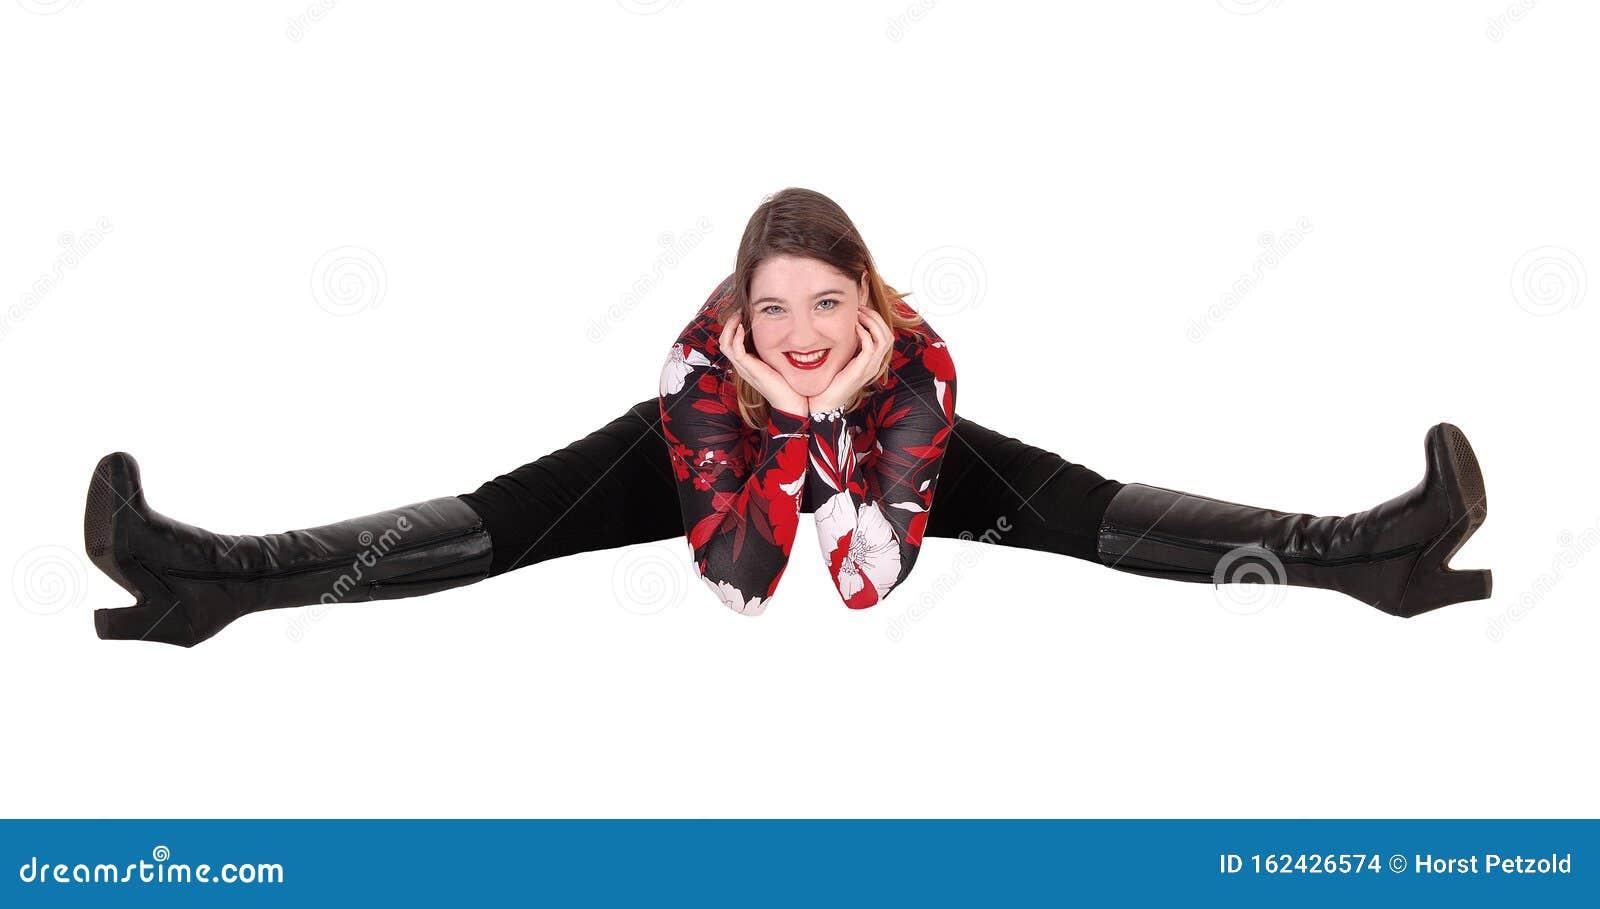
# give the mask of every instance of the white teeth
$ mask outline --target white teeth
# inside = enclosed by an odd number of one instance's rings
[[[788,354],[792,359],[799,363],[808,363],[815,362],[821,358],[827,351],[823,350],[810,355]]]

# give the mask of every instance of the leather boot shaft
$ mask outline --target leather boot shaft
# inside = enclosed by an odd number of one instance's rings
[[[1463,433],[1449,424],[1437,424],[1425,436],[1425,476],[1412,489],[1365,511],[1342,516],[1316,516],[1253,507],[1145,484],[1126,484],[1108,505],[1098,537],[1098,552],[1104,564],[1127,572],[1184,581],[1219,583],[1246,582],[1278,583],[1336,590],[1391,614],[1409,616],[1455,602],[1489,597],[1492,582],[1488,571],[1455,571],[1444,564],[1486,518],[1486,498],[1480,469]]]
[[[262,610],[316,604],[328,605],[421,595],[471,583],[488,576],[494,547],[480,515],[457,496],[440,497],[328,525],[263,535],[221,535],[167,517],[147,505],[136,461],[120,451],[103,458],[92,481],[85,512],[85,545],[92,562],[139,600],[132,608],[96,610],[96,630],[101,638],[150,640],[187,646],[204,641],[241,616]]]

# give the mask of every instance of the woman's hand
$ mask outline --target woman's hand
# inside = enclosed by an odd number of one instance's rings
[[[864,385],[877,375],[883,364],[892,353],[894,340],[893,331],[878,312],[869,306],[862,305],[857,311],[858,321],[856,328],[861,344],[857,354],[833,378],[823,392],[807,400],[808,413],[824,412],[845,406]]]
[[[795,391],[779,373],[756,356],[749,354],[745,348],[746,331],[739,314],[735,313],[725,325],[719,339],[719,347],[742,377],[758,390],[772,407],[798,415],[806,415],[807,399]]]

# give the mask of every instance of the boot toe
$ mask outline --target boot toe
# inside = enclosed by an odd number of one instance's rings
[[[119,523],[130,508],[141,516],[144,508],[137,463],[126,452],[115,452],[102,458],[96,466],[87,491],[83,525],[85,550],[94,565],[124,589],[137,597],[141,595],[119,563]]]

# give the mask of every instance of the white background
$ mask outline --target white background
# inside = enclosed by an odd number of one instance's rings
[[[1600,260],[1592,85],[1597,12],[1584,4],[1209,2],[1148,6],[947,2],[473,4],[22,3],[0,7],[4,452],[0,483],[0,690],[5,691],[4,814],[23,816],[1594,816],[1598,811],[1594,691],[1600,500],[1592,403]],[[135,453],[156,510],[222,533],[300,528],[459,492],[579,438],[654,394],[665,349],[731,264],[744,223],[763,196],[790,184],[824,191],[851,213],[885,273],[949,342],[959,370],[957,413],[1118,478],[1296,512],[1358,512],[1407,489],[1421,476],[1423,432],[1443,420],[1468,432],[1487,476],[1490,518],[1453,564],[1495,570],[1495,597],[1400,621],[1333,592],[1303,589],[1242,609],[1234,589],[1147,579],[1052,554],[930,538],[910,580],[874,610],[847,611],[830,585],[807,516],[779,594],[761,618],[734,615],[693,579],[682,540],[563,558],[426,598],[250,615],[195,649],[96,639],[91,610],[132,601],[83,556],[80,515],[92,467],[108,451]],[[342,280],[317,281],[319,259],[352,246],[359,259]]]

